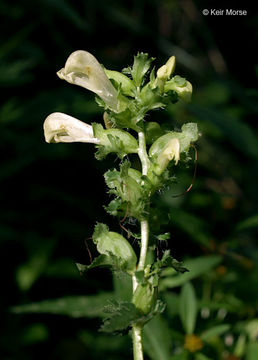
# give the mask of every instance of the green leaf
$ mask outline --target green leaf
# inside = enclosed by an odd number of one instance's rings
[[[132,281],[131,276],[123,272],[114,272],[113,274],[113,278],[114,292],[115,298],[124,301],[130,301],[132,297]]]
[[[122,270],[123,269],[129,273],[131,273],[135,270],[137,258],[133,249],[129,242],[121,235],[117,233],[109,231],[108,227],[104,224],[98,223],[95,227],[93,238],[94,243],[97,245],[97,249],[100,254],[106,255],[110,257],[113,257],[112,261],[117,261],[117,267],[119,263]]]
[[[131,79],[130,79],[125,75],[119,72],[105,69],[104,70],[109,79],[111,79],[118,83],[121,87],[122,93],[125,95],[134,97],[136,88],[135,86]]]
[[[166,311],[170,317],[173,317],[179,314],[179,304],[180,302],[179,295],[171,292],[164,292],[166,293],[162,294],[162,298],[163,298],[166,304]]]
[[[108,306],[104,307],[104,311],[107,316],[103,321],[100,331],[104,332],[117,334],[126,331],[132,324],[134,322],[141,316],[140,312],[136,309],[135,305],[130,302],[120,302],[113,300]]]
[[[156,88],[152,89],[149,83],[143,87],[143,88],[141,92],[139,100],[140,100],[140,104],[143,109],[144,113],[150,110],[152,110],[160,108],[164,108],[166,105],[166,96],[161,95],[161,94],[158,88]]]
[[[184,262],[187,269],[189,269],[189,272],[182,274],[175,274],[171,269],[167,269],[163,270],[162,274],[163,278],[160,283],[162,288],[171,288],[182,285],[189,281],[206,273],[216,266],[222,261],[222,256],[213,255],[209,256],[198,257],[194,259],[187,260]]]
[[[224,111],[220,111],[216,108],[207,108],[199,106],[195,104],[193,106],[192,104],[187,106],[193,114],[195,114],[204,121],[208,121],[216,125],[225,135],[225,139],[232,143],[235,146],[236,150],[241,152],[256,159],[258,158],[258,142],[257,138],[251,128],[244,122],[236,118],[231,117],[226,115]]]
[[[254,215],[244,220],[237,224],[236,230],[239,231],[246,230],[246,229],[258,227],[258,215]]]
[[[212,360],[212,359],[201,353],[196,353],[195,356],[195,360]]]
[[[171,357],[172,345],[168,323],[160,316],[156,316],[156,317],[152,319],[149,323],[144,326],[143,335],[143,344],[144,348],[150,359],[155,360],[159,359],[160,360],[170,360]]]
[[[96,267],[103,266],[113,266],[116,270],[120,269],[119,266],[117,267],[118,264],[114,260],[111,256],[102,254],[103,255],[101,255],[94,259],[90,265],[85,265],[78,263],[76,263],[76,265],[81,274],[82,273],[85,273],[90,270]]]
[[[100,160],[104,159],[108,154],[113,152],[117,154],[121,159],[126,155],[130,153],[137,153],[138,149],[138,144],[136,139],[132,135],[125,131],[120,129],[109,129],[105,130],[101,124],[94,123],[92,124],[93,128],[94,136],[100,140],[100,145],[95,145],[98,149],[96,156],[97,159]]]
[[[111,212],[113,205],[119,207],[114,210],[118,211],[122,209],[126,210],[127,216],[132,216],[138,219],[142,219],[145,214],[146,216],[147,194],[148,190],[147,186],[143,188],[141,185],[141,174],[136,170],[130,168],[130,164],[128,161],[124,161],[120,166],[120,172],[116,170],[110,170],[106,172],[104,176],[107,186],[111,189],[110,193],[114,194],[122,199],[120,207],[118,202],[111,204]]]
[[[194,289],[191,283],[186,283],[182,288],[180,295],[179,312],[179,313],[183,327],[187,334],[193,334],[195,327],[198,309],[197,308],[197,301]]]
[[[258,342],[253,342],[255,343],[250,343],[247,347],[246,356],[246,360],[257,360],[258,356]]]
[[[183,351],[182,353],[175,355],[170,358],[170,360],[188,360],[188,353],[187,351]]]
[[[203,332],[200,336],[200,338],[204,341],[205,341],[211,338],[216,337],[221,335],[230,329],[230,325],[226,324],[221,324],[223,325],[218,325],[211,328]]]
[[[11,311],[18,314],[29,313],[48,313],[60,315],[64,315],[77,318],[86,317],[92,318],[95,317],[103,317],[104,315],[103,308],[106,304],[108,300],[112,297],[112,293],[102,293],[102,294],[86,296],[73,296],[65,297],[57,299],[46,300],[39,302],[15,306],[11,308]]]
[[[142,85],[143,81],[145,75],[149,69],[154,58],[148,58],[148,54],[146,53],[138,53],[137,56],[134,56],[134,63],[131,72],[132,77],[134,82],[137,87],[139,87]]]
[[[178,272],[183,273],[189,271],[183,264],[183,263],[178,261],[171,256],[170,254],[170,250],[165,250],[161,259],[162,260],[158,260],[153,264],[152,269],[152,273],[160,273],[160,271],[164,268],[172,268]]]
[[[165,241],[170,239],[170,233],[166,232],[168,233],[161,234],[157,236],[157,239],[160,241]]]
[[[151,144],[161,136],[164,134],[164,133],[160,126],[157,122],[147,122],[145,126],[146,136],[146,142],[147,144]]]
[[[135,274],[135,278],[136,276],[137,283],[141,283],[144,282],[144,277],[145,273],[144,270],[139,270],[141,271],[136,271]]]

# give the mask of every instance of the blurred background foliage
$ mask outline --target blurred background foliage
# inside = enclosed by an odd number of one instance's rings
[[[119,165],[119,161],[111,156],[104,162],[96,162],[92,145],[78,144],[49,145],[44,142],[42,126],[46,116],[53,111],[65,112],[86,122],[102,121],[102,115],[91,93],[63,82],[55,75],[72,51],[82,49],[90,51],[108,68],[118,70],[132,63],[134,55],[140,50],[156,57],[156,67],[161,66],[170,55],[177,57],[177,73],[191,81],[194,88],[193,102],[188,105],[179,103],[168,108],[166,112],[153,112],[151,117],[166,126],[179,129],[184,122],[191,121],[198,123],[202,136],[198,143],[198,171],[193,189],[184,196],[172,197],[188,188],[192,181],[193,165],[176,169],[177,183],[155,198],[161,213],[168,214],[170,219],[163,229],[171,232],[171,240],[160,244],[160,251],[169,248],[178,260],[185,260],[192,272],[183,279],[171,273],[165,273],[161,283],[162,297],[167,301],[167,308],[162,318],[155,318],[145,329],[145,342],[148,356],[154,360],[185,359],[239,359],[254,360],[258,358],[257,269],[258,250],[255,238],[258,223],[257,204],[258,146],[256,120],[258,109],[256,84],[258,69],[254,54],[257,41],[257,16],[255,5],[244,1],[239,8],[248,10],[248,16],[202,16],[202,10],[207,7],[238,9],[235,2],[225,1],[208,2],[203,0],[137,0],[131,1],[105,0],[22,0],[15,2],[1,0],[0,67],[1,102],[0,113],[1,154],[0,175],[1,187],[0,232],[2,288],[1,303],[1,360],[56,359],[68,360],[95,359],[131,359],[129,337],[108,336],[97,332],[101,321],[96,316],[103,316],[97,304],[104,303],[115,285],[114,297],[121,294],[122,279],[112,279],[112,274],[104,270],[94,270],[84,278],[79,276],[74,262],[90,263],[85,240],[91,236],[96,220],[111,223],[114,229],[120,231],[117,222],[105,213],[103,207],[108,201],[102,173],[108,168]],[[52,310],[60,315],[37,314],[15,315],[9,312],[10,306],[64,297],[65,301]],[[190,352],[184,337],[193,332],[204,344],[203,352]],[[198,346],[198,340],[192,338],[192,343]]]

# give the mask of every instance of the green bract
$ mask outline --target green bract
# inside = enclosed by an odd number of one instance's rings
[[[116,204],[117,206],[115,215],[117,215],[117,211],[122,209],[123,213],[127,212],[128,216],[132,216],[138,219],[143,218],[146,214],[146,197],[145,190],[141,183],[141,174],[136,170],[130,168],[130,163],[126,161],[120,166],[120,171],[114,170],[110,170],[105,173],[105,180],[107,185],[110,189],[110,193],[116,195],[119,200]],[[114,212],[114,202],[112,202],[111,209],[112,208]],[[110,208],[108,208],[109,213],[110,212]]]
[[[121,268],[122,268],[129,273],[135,271],[137,259],[136,255],[132,247],[128,241],[124,237],[119,234],[115,232],[110,232],[107,226],[103,224],[98,223],[95,228],[93,235],[93,240],[96,245],[99,252],[101,254],[116,258],[120,262]]]
[[[99,140],[98,150],[96,154],[97,159],[101,160],[108,154],[113,152],[117,154],[121,159],[126,155],[132,153],[137,153],[138,149],[138,144],[136,140],[132,135],[125,131],[118,129],[109,129],[105,130],[101,124],[92,123],[94,136]]]
[[[155,306],[157,298],[157,287],[153,286],[149,281],[144,282],[146,283],[140,284],[138,285],[133,295],[133,297],[132,301],[136,308],[140,310],[144,314],[148,314]]]

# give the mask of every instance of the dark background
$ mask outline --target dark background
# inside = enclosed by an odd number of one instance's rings
[[[257,12],[253,3],[246,1],[239,5],[230,1],[152,0],[123,1],[113,0],[44,0],[38,1],[24,0],[17,2],[1,1],[0,64],[1,103],[0,112],[1,159],[0,164],[0,245],[2,330],[1,339],[1,359],[100,359],[100,355],[91,349],[100,322],[93,320],[73,320],[59,316],[12,315],[7,311],[10,306],[40,300],[74,294],[89,294],[112,289],[112,278],[110,272],[103,270],[91,271],[85,281],[77,272],[73,262],[90,263],[84,240],[91,236],[96,221],[106,222],[119,231],[117,222],[106,214],[102,206],[109,201],[102,174],[110,167],[117,166],[120,162],[110,154],[107,161],[99,162],[94,160],[94,146],[83,144],[48,144],[44,142],[42,125],[45,118],[52,112],[61,111],[87,122],[102,121],[102,113],[94,101],[94,95],[86,90],[61,81],[55,74],[63,65],[71,52],[80,49],[89,51],[108,68],[118,70],[131,64],[137,51],[147,52],[156,59],[156,67],[161,66],[171,54],[177,57],[176,72],[192,82],[194,91],[192,104],[180,104],[168,108],[166,112],[153,112],[151,118],[179,129],[184,122],[193,121],[198,123],[202,136],[198,143],[198,171],[193,190],[183,197],[173,199],[172,195],[184,191],[191,183],[193,167],[177,169],[178,183],[159,198],[159,204],[171,218],[163,232],[170,231],[173,238],[169,245],[174,256],[180,260],[187,256],[206,254],[223,254],[225,267],[238,269],[238,286],[228,291],[236,292],[252,307],[257,308],[257,296],[253,281],[258,253],[254,239],[257,222],[257,195],[258,149],[256,120],[258,109],[256,84],[258,71],[255,53],[257,45]],[[247,16],[203,16],[203,8],[231,9],[247,9]],[[120,338],[115,342],[109,339],[111,351],[113,346],[127,347],[126,339]],[[253,219],[250,227],[242,222],[249,218]],[[77,336],[83,328],[88,337]]]

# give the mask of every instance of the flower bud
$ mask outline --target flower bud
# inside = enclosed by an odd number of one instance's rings
[[[167,69],[167,73],[169,79],[170,78],[174,71],[175,70],[176,62],[175,56],[171,56],[167,62],[166,65]]]
[[[79,50],[74,52],[69,56],[67,60],[64,68],[57,72],[57,74],[60,78],[65,80],[72,84],[78,85],[83,87],[97,94],[112,110],[116,111],[118,108],[117,90],[115,89],[105,73],[104,69],[102,67],[93,55],[86,51]]]
[[[92,126],[85,123],[75,118],[70,116],[63,113],[56,112],[49,115],[46,119],[43,126],[44,128],[44,133],[46,142],[50,143],[69,142],[81,142],[98,144],[99,140],[94,136]]]
[[[155,80],[154,85],[159,87],[161,92],[165,91],[164,90],[164,86],[167,80],[169,79],[173,72],[175,68],[175,56],[171,56],[165,65],[161,66],[157,71],[157,76]]]

